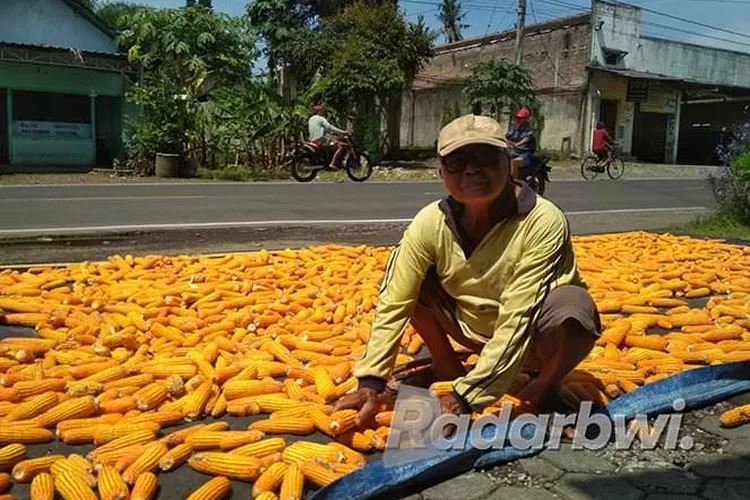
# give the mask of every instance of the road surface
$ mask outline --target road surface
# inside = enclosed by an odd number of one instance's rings
[[[0,186],[0,263],[99,258],[115,252],[237,251],[265,246],[288,247],[310,243],[337,241],[345,243],[391,244],[396,242],[405,225],[423,205],[446,195],[439,182],[346,183],[181,183],[108,185]],[[545,195],[566,212],[574,232],[583,233],[657,229],[688,221],[707,212],[714,202],[706,179],[671,179],[664,180],[596,181],[552,181]]]

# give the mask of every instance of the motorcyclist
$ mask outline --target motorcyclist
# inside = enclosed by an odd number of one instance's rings
[[[519,173],[519,168],[524,169],[531,167],[533,154],[536,150],[536,140],[535,131],[530,122],[531,112],[526,108],[521,108],[514,116],[514,124],[505,136],[513,151],[510,154],[514,177],[518,179]]]
[[[313,114],[309,119],[308,123],[309,137],[309,142],[314,142],[324,147],[330,146],[330,142],[328,138],[328,134],[345,135],[349,132],[336,127],[328,122],[326,118],[322,115],[323,106],[317,103],[313,108]],[[343,146],[339,143],[328,167],[334,170],[340,156],[343,151]]]

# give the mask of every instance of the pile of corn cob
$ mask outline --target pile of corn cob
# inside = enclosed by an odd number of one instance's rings
[[[392,413],[383,407],[371,429],[355,429],[355,410],[332,411],[335,400],[358,387],[351,368],[365,349],[389,248],[329,246],[213,257],[114,256],[104,263],[0,271],[0,323],[35,327],[37,337],[0,339],[0,451],[0,488],[8,488],[12,481],[30,483],[34,498],[124,498],[154,498],[158,473],[184,467],[215,477],[193,492],[191,499],[223,498],[231,492],[231,479],[252,483],[255,498],[300,499],[306,489],[322,486],[364,465],[366,454],[385,447]],[[719,242],[635,233],[624,235],[575,238],[578,263],[602,314],[604,334],[589,357],[567,377],[565,388],[569,398],[604,403],[645,383],[706,364],[750,359],[750,251]],[[28,456],[25,445],[58,439],[70,445],[95,444],[90,454]],[[397,363],[409,362],[422,346],[422,339],[408,326]],[[246,430],[231,429],[223,416],[256,416]],[[738,411],[721,421],[730,426],[750,420],[750,412]],[[711,296],[705,308],[690,307],[686,299]],[[304,438],[320,431],[330,440],[325,445]],[[655,327],[670,331],[663,336],[650,335]],[[521,389],[528,378],[520,374],[515,387]],[[500,400],[524,404],[508,396]]]

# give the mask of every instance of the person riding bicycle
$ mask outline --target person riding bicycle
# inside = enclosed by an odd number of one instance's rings
[[[313,108],[313,114],[308,120],[309,141],[317,143],[323,147],[327,147],[331,144],[327,134],[345,135],[349,133],[347,131],[340,129],[329,123],[327,119],[322,114],[323,106],[317,103]],[[334,170],[337,162],[343,151],[343,146],[339,143],[328,167]]]
[[[595,130],[593,134],[593,138],[592,151],[596,157],[598,163],[604,162],[608,155],[608,148],[613,139],[606,129],[604,122],[598,122]]]
[[[520,162],[521,169],[526,169],[532,166],[532,157],[536,149],[536,140],[535,131],[530,122],[531,112],[526,108],[522,108],[514,114],[515,122],[506,135],[506,139],[509,145],[513,150],[510,154],[512,162],[512,166],[517,167]],[[518,178],[518,171],[513,167],[513,176]]]

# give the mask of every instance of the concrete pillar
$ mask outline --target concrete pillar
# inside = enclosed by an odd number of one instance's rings
[[[89,95],[90,99],[90,110],[91,118],[90,122],[91,126],[91,132],[92,154],[91,164],[96,166],[97,160],[96,135],[96,94],[93,90]]]
[[[676,109],[674,118],[675,122],[674,129],[674,133],[673,148],[671,158],[671,163],[675,164],[677,163],[679,142],[680,123],[681,117],[681,103],[683,95],[681,89],[676,92],[677,97],[676,98]]]
[[[8,153],[9,163],[13,164],[13,110],[12,93],[12,89],[8,88],[6,94],[6,104],[7,126]]]

